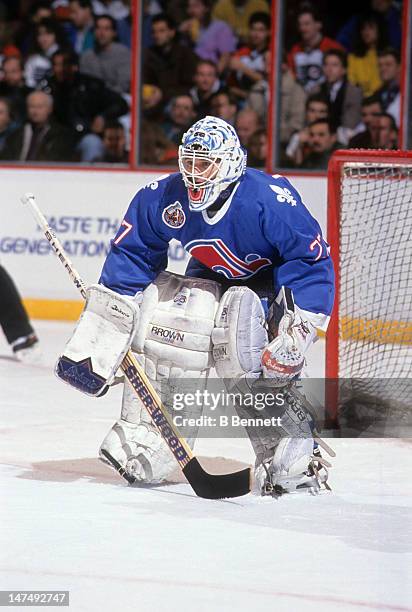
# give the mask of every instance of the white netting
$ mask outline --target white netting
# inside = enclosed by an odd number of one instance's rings
[[[351,379],[345,387],[346,391],[350,389],[351,397],[373,396],[381,401],[404,406],[412,403],[410,379],[412,368],[412,235],[412,165],[386,164],[378,161],[374,163],[346,162],[342,165],[339,250],[340,265],[339,334],[339,378]]]

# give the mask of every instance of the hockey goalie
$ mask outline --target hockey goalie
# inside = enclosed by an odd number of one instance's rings
[[[130,347],[156,389],[179,389],[179,381],[194,380],[199,391],[206,387],[212,368],[228,387],[243,393],[277,389],[284,395],[283,408],[264,406],[263,415],[280,417],[281,427],[246,427],[256,456],[255,471],[256,490],[265,496],[301,491],[316,492],[327,486],[327,461],[321,456],[315,436],[313,415],[296,397],[293,387],[304,369],[306,352],[316,337],[317,329],[326,330],[334,299],[334,274],[328,248],[319,226],[304,205],[298,192],[285,177],[247,168],[245,152],[233,127],[220,119],[209,116],[195,123],[184,135],[179,150],[179,172],[159,178],[136,192],[110,248],[99,283],[88,288],[85,309],[56,367],[59,377],[87,394],[101,396],[118,380],[118,368]],[[120,417],[100,445],[100,457],[125,476],[130,483],[158,483],[167,481],[175,467],[175,459],[126,379]],[[168,247],[171,240],[177,239],[191,256],[184,277],[166,272]],[[234,406],[242,417],[253,417],[254,408]],[[199,416],[203,408],[191,406],[189,416]],[[88,362],[84,370],[70,366]],[[194,445],[196,431],[187,442]]]

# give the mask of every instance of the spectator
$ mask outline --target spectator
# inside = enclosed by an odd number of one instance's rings
[[[221,89],[211,96],[210,100],[210,104],[211,114],[224,120],[233,126],[235,122],[237,109],[235,99],[228,90]]]
[[[309,169],[326,170],[330,156],[337,149],[342,148],[342,144],[337,141],[336,133],[332,124],[327,119],[317,119],[309,125],[309,152],[305,157],[300,167],[303,169]]]
[[[94,23],[91,0],[69,0],[69,12],[70,22],[67,27],[68,36],[73,49],[79,55],[85,51],[94,47]]]
[[[162,123],[162,128],[167,138],[177,146],[181,144],[182,137],[184,133],[194,122],[196,115],[192,98],[187,94],[174,97],[169,104],[170,108],[167,119]]]
[[[9,57],[4,60],[2,68],[4,76],[3,81],[0,81],[0,96],[7,97],[10,102],[14,119],[19,124],[23,123],[26,117],[26,101],[27,95],[33,90],[25,84],[22,62],[20,58],[16,57]]]
[[[103,152],[101,156],[93,160],[94,162],[115,163],[120,163],[127,164],[129,156],[126,147],[126,141],[124,128],[122,124],[117,121],[111,121],[106,124],[103,131]]]
[[[235,123],[235,128],[238,135],[240,141],[243,147],[248,148],[249,144],[249,140],[256,131],[261,128],[259,117],[256,112],[250,109],[240,110],[237,116]]]
[[[361,115],[361,109],[362,93],[360,89],[347,81],[347,57],[345,52],[337,49],[332,49],[325,53],[323,59],[323,69],[326,81],[313,90],[314,93],[318,93],[323,96],[328,100],[329,110],[329,119],[335,129],[342,128],[341,132],[345,134],[344,141],[348,142],[351,133],[360,121]]]
[[[160,0],[144,0],[144,3],[148,2],[147,3],[151,8],[151,14],[154,15],[163,11],[159,10],[156,10],[159,5],[163,5],[165,13],[174,20],[174,22],[179,24],[183,22],[187,17],[187,0],[167,0],[167,2]]]
[[[187,5],[187,12],[190,19],[183,21],[179,28],[180,32],[186,34],[194,48],[196,54],[199,58],[210,60],[215,63],[219,74],[224,72],[229,62],[230,54],[236,49],[236,41],[233,33],[230,27],[223,21],[212,18],[212,0],[188,0]]]
[[[281,66],[281,90],[280,113],[280,140],[284,149],[292,135],[296,132],[300,132],[304,125],[305,106],[306,96],[303,88],[296,81],[292,73],[288,67],[285,60]]]
[[[252,88],[256,85],[265,89],[263,82],[267,85],[267,71],[269,50],[270,28],[270,18],[268,14],[264,12],[258,12],[252,14],[249,20],[248,42],[248,46],[244,46],[234,53],[229,62],[229,67],[232,72],[232,81],[229,74],[229,80],[231,92],[242,101],[246,100]]]
[[[129,48],[131,47],[131,26],[130,9],[129,7],[130,1],[123,0],[92,0],[93,13],[97,16],[105,15],[109,15],[115,20],[118,39],[120,43],[121,43]]]
[[[69,161],[73,159],[74,145],[73,133],[67,128],[52,121],[53,99],[49,94],[36,90],[27,96],[27,111],[28,121],[8,137],[0,157],[4,160],[35,161]]]
[[[393,150],[397,149],[398,131],[396,123],[392,115],[386,113],[382,113],[378,119],[378,138],[377,147],[381,149]]]
[[[102,80],[79,72],[77,55],[72,52],[57,52],[52,59],[52,76],[43,83],[43,89],[52,95],[54,102],[54,115],[58,122],[70,128],[76,132],[79,141],[78,148],[81,161],[91,161],[103,155],[103,145],[100,137],[103,133],[105,122],[117,119],[128,112],[128,105],[120,94],[108,89]]]
[[[307,92],[311,91],[315,86],[320,84],[325,80],[323,74],[322,65],[323,53],[331,49],[344,49],[337,41],[323,35],[323,24],[320,17],[312,6],[308,4],[304,4],[298,12],[297,17],[298,30],[300,35],[300,42],[293,45],[288,55],[288,64],[299,82]]]
[[[103,80],[108,88],[120,93],[128,93],[130,90],[131,68],[130,57],[130,52],[127,47],[119,43],[115,42],[116,36],[116,23],[114,19],[107,15],[101,15],[95,19],[95,43],[94,48],[86,51],[80,56],[80,72]]]
[[[292,135],[286,148],[286,156],[290,162],[291,160],[294,166],[299,167],[309,151],[309,127],[315,120],[327,120],[328,118],[329,109],[327,100],[321,95],[313,94],[307,98],[305,106],[305,126],[300,130]]]
[[[22,23],[21,27],[16,35],[16,44],[22,52],[25,57],[33,47],[35,42],[35,27],[44,19],[53,19],[53,11],[50,5],[50,0],[40,0],[31,4],[28,14],[28,20]]]
[[[266,124],[268,108],[269,108],[269,88],[268,77],[270,70],[270,55],[268,51],[264,56],[265,72],[265,78],[253,84],[248,94],[243,109],[249,108],[255,111],[259,116],[262,123]]]
[[[112,17],[116,21],[127,18],[129,15],[130,11],[126,3],[121,0],[92,0],[93,12],[96,16],[108,15]]]
[[[141,46],[144,50],[154,44],[151,31],[152,29],[152,20],[153,16],[161,13],[162,11],[160,4],[155,0],[143,0],[143,12],[141,22]],[[180,15],[176,15],[177,11],[173,10],[173,6],[174,2],[168,2],[167,8],[172,8],[172,10],[167,13],[179,23],[187,17],[187,16],[184,10],[180,19]],[[186,4],[186,0],[179,0],[179,3]]]
[[[198,59],[191,49],[180,44],[176,37],[176,28],[173,21],[165,14],[154,15],[152,22],[152,34],[155,44],[146,51],[143,64],[143,83],[152,86],[152,92],[146,101],[145,106],[147,110],[152,109],[154,114],[161,109],[161,104],[166,105],[174,96],[188,93],[193,81],[193,77]]]
[[[348,55],[348,78],[351,83],[361,88],[365,97],[372,95],[374,91],[382,85],[378,69],[378,51],[384,48],[386,39],[382,24],[378,14],[367,14],[359,17],[353,45],[353,52]]]
[[[252,167],[259,168],[265,168],[268,158],[268,140],[266,130],[260,129],[253,133],[249,140],[248,149],[248,165]]]
[[[16,129],[16,125],[13,123],[11,115],[11,106],[9,100],[6,98],[0,98],[0,152],[3,150],[5,142],[9,135]]]
[[[268,3],[263,0],[218,0],[213,10],[213,17],[227,23],[231,28],[238,40],[238,45],[242,45],[247,44],[249,19],[253,13],[259,12],[270,13]]]
[[[4,58],[10,57],[20,57],[21,54],[18,48],[13,43],[11,37],[10,25],[6,18],[6,13],[4,7],[0,2],[0,69]]]
[[[197,66],[194,77],[194,85],[190,90],[190,94],[194,103],[198,119],[210,114],[211,110],[210,104],[212,95],[220,89],[220,82],[218,76],[216,64],[208,60],[201,60]]]
[[[51,0],[51,7],[53,11],[54,16],[59,22],[63,22],[68,21],[69,17],[69,8],[68,4],[69,0]]]
[[[378,64],[380,77],[383,84],[375,93],[379,98],[384,111],[394,117],[397,127],[400,125],[400,79],[401,75],[400,54],[394,49],[388,48],[381,51],[378,55]]]
[[[35,25],[39,23],[45,19],[50,19],[54,17],[53,11],[50,0],[37,0],[30,5],[28,16],[31,23]]]
[[[158,124],[144,119],[141,123],[140,138],[140,163],[148,165],[169,164],[177,164],[178,148],[168,139]]]
[[[25,72],[26,85],[35,89],[51,69],[51,58],[56,51],[65,47],[66,45],[64,34],[57,22],[52,19],[44,19],[35,26],[35,41],[32,54],[29,57],[25,64],[24,72]]]
[[[370,11],[374,12],[381,17],[385,29],[388,33],[388,41],[390,46],[398,50],[400,49],[402,36],[401,27],[401,13],[399,9],[392,0],[370,0]],[[354,15],[341,29],[337,36],[337,40],[345,47],[347,51],[352,51],[355,31],[358,25],[359,15]]]
[[[369,149],[378,147],[378,119],[382,113],[382,106],[380,100],[376,95],[363,99],[361,114],[362,122],[357,126],[355,135],[350,140],[348,144],[348,148],[362,148]]]

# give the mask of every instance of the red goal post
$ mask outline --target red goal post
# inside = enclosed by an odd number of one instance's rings
[[[410,367],[404,363],[411,357],[412,335],[411,311],[412,297],[411,261],[412,195],[412,151],[338,150],[331,158],[328,168],[328,211],[327,234],[336,275],[336,294],[334,307],[326,338],[326,407],[335,421],[340,403],[340,379],[353,377],[366,378],[389,378],[411,376]]]

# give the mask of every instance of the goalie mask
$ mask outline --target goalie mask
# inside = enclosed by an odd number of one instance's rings
[[[185,185],[188,190],[189,206],[191,210],[198,211],[204,210],[214,203],[222,191],[241,177],[245,173],[247,155],[241,145],[235,130],[232,126],[221,119],[211,116],[207,116],[194,124],[183,136],[182,143],[179,149],[179,167]]]

